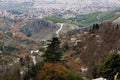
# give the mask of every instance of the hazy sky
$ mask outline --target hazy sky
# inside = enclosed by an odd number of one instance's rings
[[[85,1],[85,0],[34,0],[34,1]],[[103,0],[103,1],[120,1],[120,0]],[[100,1],[100,0],[91,0],[91,1]],[[30,0],[26,0],[26,1],[30,1]],[[86,0],[87,1],[87,0]]]

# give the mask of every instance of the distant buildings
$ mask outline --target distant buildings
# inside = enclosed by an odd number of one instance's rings
[[[17,18],[18,20],[18,18],[27,19],[32,19],[45,17],[51,15],[57,15],[61,17],[66,18],[75,17],[77,15],[90,13],[98,11],[107,11],[115,8],[120,7],[120,0],[0,0],[3,3],[0,3],[1,4],[3,5],[2,7],[7,10],[17,10],[22,12],[22,14],[18,15],[20,16],[14,14],[14,15],[10,13],[6,12],[8,11],[3,11],[4,15],[13,19]],[[15,3],[11,5],[13,6],[7,5],[9,6],[4,6],[3,4],[10,3],[10,2]],[[17,5],[19,4],[20,2],[21,7]],[[29,5],[26,3],[27,1],[29,4]],[[1,11],[0,14],[2,14]],[[27,15],[27,16],[25,15],[26,13]],[[17,1],[17,4],[16,3]],[[28,5],[25,5],[26,4]]]

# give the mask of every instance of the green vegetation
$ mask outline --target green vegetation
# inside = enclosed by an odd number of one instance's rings
[[[80,27],[89,26],[89,25],[99,23],[105,21],[112,21],[116,19],[120,16],[120,15],[115,13],[120,12],[120,9],[119,8],[112,11],[104,12],[98,12],[92,13],[81,15],[79,15],[74,18],[70,18],[66,19],[55,16],[48,17],[44,18],[55,23],[66,23],[70,25],[76,25]]]
[[[0,21],[4,20],[3,19],[0,15]]]
[[[62,57],[62,53],[60,47],[60,42],[58,38],[57,37],[53,37],[55,38],[51,38],[53,39],[49,41],[47,49],[45,52],[45,54],[43,56],[45,61],[50,62],[56,62],[60,61],[61,57]]]
[[[47,17],[46,19],[51,21],[55,23],[68,23],[69,21],[59,17],[55,16],[50,16],[52,17]]]
[[[49,41],[48,46],[46,49],[44,56],[43,54],[44,60],[41,62],[39,62],[29,70],[27,74],[25,75],[24,80],[32,79],[33,80],[87,80],[78,72],[73,72],[63,63],[65,62],[60,61],[61,59],[62,54],[61,51],[62,51],[59,47],[60,43],[59,39],[57,37],[53,37],[55,38],[51,38],[53,39]]]
[[[92,13],[84,15],[80,15],[74,18],[69,18],[68,20],[74,21],[75,22],[79,22],[85,24],[92,23],[93,21],[96,22],[97,21],[96,16],[98,15],[97,11],[96,13]]]
[[[22,32],[26,35],[26,36],[31,37],[32,35],[31,31],[27,30],[29,29],[24,27],[19,31]]]
[[[0,22],[2,18],[0,16]]]
[[[69,72],[65,74],[64,73],[63,80],[85,80],[82,75],[78,72]]]
[[[55,23],[65,23],[79,26],[81,27],[91,25],[89,24],[94,24],[99,22],[108,21],[112,21],[119,17],[119,15],[118,15],[113,11],[109,12],[97,12],[84,15],[80,15],[74,18],[65,19],[58,17],[54,16],[46,18],[46,19],[51,21]]]
[[[32,35],[31,31],[28,29],[29,24],[27,27],[25,24],[25,26],[21,28],[20,32],[23,32],[26,36],[31,37]]]
[[[52,17],[46,17],[45,19],[53,22],[54,23],[66,23],[70,25],[77,25],[77,26],[81,27],[85,26],[85,24],[77,23],[78,22],[73,22],[69,20],[55,16],[50,16]]]
[[[28,80],[28,79],[32,78],[32,80],[35,80],[37,73],[42,67],[44,63],[45,62],[39,62],[29,70],[28,69],[28,73],[24,76],[24,80]]]
[[[120,8],[115,8],[117,9],[113,10],[113,12],[120,12]]]
[[[114,80],[115,75],[118,74],[119,77],[118,77],[120,80],[120,54],[117,53],[119,52],[114,52],[108,56],[104,61],[105,62],[102,62],[99,66],[99,67],[98,71],[100,76],[107,78],[107,80]]]
[[[115,14],[120,11],[120,9],[116,9],[116,10],[105,12],[99,12],[91,13],[83,15],[80,15],[74,18],[71,18],[67,19],[75,22],[78,22],[85,25],[85,24],[88,25],[100,22],[107,21],[112,21],[119,17],[120,15],[119,14]]]

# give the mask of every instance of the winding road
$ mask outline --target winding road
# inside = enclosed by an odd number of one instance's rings
[[[59,35],[59,33],[62,29],[64,24],[62,22],[60,27],[56,32],[57,38]]]

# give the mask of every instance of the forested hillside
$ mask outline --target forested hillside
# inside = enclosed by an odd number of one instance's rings
[[[0,80],[98,80],[120,80],[120,7],[120,0],[89,0],[65,0],[67,1],[61,0],[24,0],[0,0]]]

